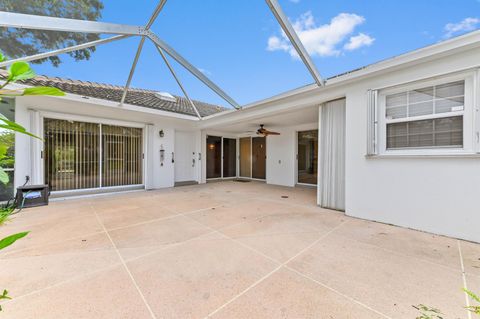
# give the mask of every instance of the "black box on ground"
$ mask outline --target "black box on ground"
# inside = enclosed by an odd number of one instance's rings
[[[49,185],[29,185],[27,186],[18,187],[16,196],[17,208],[26,208],[31,207],[48,205],[49,197]]]

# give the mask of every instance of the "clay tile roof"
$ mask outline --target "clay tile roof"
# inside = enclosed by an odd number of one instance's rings
[[[55,87],[67,93],[73,94],[116,102],[120,102],[123,92],[123,87],[114,85],[60,78],[58,77],[37,76],[36,78],[18,82],[30,86],[46,86]],[[175,96],[176,102],[159,98],[155,93],[157,91],[141,89],[130,88],[124,103],[138,106],[165,111],[188,115],[196,116],[196,114],[186,98]],[[226,110],[226,108],[194,100],[193,102],[197,108],[202,117],[210,115]],[[6,71],[0,69],[0,79],[6,79]]]

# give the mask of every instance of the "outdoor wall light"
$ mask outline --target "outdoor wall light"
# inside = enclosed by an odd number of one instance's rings
[[[159,135],[162,139],[164,136],[164,131],[162,130],[159,131]]]
[[[165,151],[163,145],[163,143],[160,148],[160,162],[162,167],[164,165],[165,155]]]

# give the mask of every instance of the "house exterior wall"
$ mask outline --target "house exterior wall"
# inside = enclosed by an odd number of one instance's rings
[[[391,87],[424,79],[439,77],[459,71],[474,70],[480,67],[480,47],[472,46],[465,50],[454,50],[448,53],[393,67],[386,72],[374,73],[359,79],[341,81],[333,79],[327,87],[303,91],[261,104],[251,109],[246,108],[240,112],[228,114],[225,118],[220,117],[202,122],[211,126],[197,126],[193,121],[154,115],[113,106],[105,107],[92,104],[87,101],[67,101],[61,98],[39,97],[21,97],[16,100],[16,120],[28,129],[33,128],[31,110],[65,113],[122,121],[151,124],[147,138],[147,163],[150,188],[172,187],[174,183],[174,165],[171,161],[171,153],[175,151],[175,130],[190,130],[195,132],[197,149],[202,155],[201,163],[198,167],[198,180],[206,183],[206,138],[208,134],[226,137],[241,137],[232,133],[215,131],[215,125],[224,125],[238,121],[250,121],[286,110],[302,112],[302,108],[321,104],[337,98],[346,97],[346,214],[352,216],[480,242],[480,216],[478,207],[480,203],[480,155],[477,141],[475,150],[469,154],[441,155],[423,154],[366,156],[367,134],[367,90]],[[266,183],[293,187],[296,182],[296,131],[317,128],[317,122],[300,126],[270,126],[271,130],[279,131],[281,135],[267,137],[267,156]],[[32,140],[26,136],[16,135],[16,157],[15,186],[23,185],[26,175],[32,176]],[[475,81],[474,121],[480,122],[478,115],[480,84],[478,72]],[[165,166],[160,166],[160,148],[162,144],[165,150]],[[162,138],[157,135],[161,128],[166,135]]]
[[[463,154],[450,154],[439,152],[421,152],[392,156],[367,156],[367,90],[387,88],[428,79],[441,79],[445,76],[460,72],[477,72],[474,85],[475,100],[469,121],[478,123],[469,140],[476,140],[480,119],[478,113],[480,94],[480,82],[478,69],[480,65],[480,49],[478,44],[461,49],[456,48],[433,57],[428,56],[399,65],[388,62],[392,67],[386,70],[373,66],[374,72],[359,78],[344,76],[344,80],[334,79],[325,87],[315,89],[309,88],[260,103],[249,108],[244,108],[241,113],[215,118],[204,124],[212,126],[232,124],[239,121],[255,121],[256,117],[266,118],[281,112],[302,112],[302,108],[318,105],[339,98],[346,97],[346,214],[352,216],[469,240],[480,242],[480,216],[478,212],[480,187],[480,158],[478,140],[474,147]],[[296,144],[294,130],[284,125],[280,127],[268,127],[283,134],[279,136],[267,138],[267,183],[291,186],[295,183],[296,162],[294,157]]]
[[[310,130],[319,128],[317,122],[300,125],[281,127],[269,127],[269,130],[281,133],[277,136],[273,135],[267,136],[267,177],[266,182],[269,184],[292,187],[296,185],[298,180],[297,173],[297,161],[296,157],[297,151],[297,131],[303,131]]]
[[[15,112],[16,121],[30,131],[41,134],[33,121],[32,113],[36,112],[47,117],[51,114],[59,114],[63,117],[67,118],[83,119],[87,122],[92,119],[96,121],[106,121],[114,123],[118,121],[119,126],[122,122],[143,126],[145,131],[145,144],[144,177],[147,190],[174,186],[174,164],[171,160],[172,154],[175,150],[175,130],[194,131],[196,147],[199,151],[200,130],[196,129],[192,122],[181,119],[169,118],[131,110],[117,106],[103,106],[81,101],[60,98],[44,97],[18,97],[16,101]],[[37,142],[41,149],[41,142],[24,135],[17,134],[16,138],[15,173],[15,187],[23,185],[25,181],[25,176],[39,176],[40,180],[33,179],[32,183],[43,183],[43,175],[36,172],[35,164],[31,154],[36,154],[33,150]],[[164,165],[160,167],[160,149],[162,145],[165,151],[165,158]],[[159,130],[164,130],[164,138],[159,137]],[[37,158],[35,163],[41,163],[41,159]],[[200,175],[200,168],[197,174],[197,180]]]
[[[360,82],[345,89],[346,104],[346,214],[353,216],[465,239],[480,242],[480,216],[478,208],[480,204],[480,156],[471,155],[437,156],[433,155],[396,157],[381,156],[373,157],[366,157],[367,125],[366,91],[373,88],[386,87],[478,66],[480,62],[480,50],[476,49],[463,53],[450,56]],[[475,87],[478,96],[478,82]],[[479,107],[477,98],[475,108]]]

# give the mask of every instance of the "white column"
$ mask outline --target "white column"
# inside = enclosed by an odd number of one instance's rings
[[[42,156],[43,148],[43,141],[39,139],[35,138],[30,138],[30,145],[31,155],[30,159],[31,163],[31,171],[30,176],[31,180],[31,184],[44,184],[43,171],[43,160]],[[34,110],[30,110],[30,132],[35,135],[42,138],[43,132],[40,114],[39,112]]]

